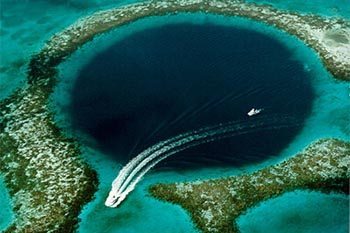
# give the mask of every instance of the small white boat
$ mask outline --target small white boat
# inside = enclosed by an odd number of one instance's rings
[[[253,108],[246,114],[249,116],[253,116],[258,114],[264,109],[257,109]]]

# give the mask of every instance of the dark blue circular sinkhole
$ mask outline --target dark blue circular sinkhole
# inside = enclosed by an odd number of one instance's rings
[[[152,144],[186,131],[197,129],[201,127],[234,120],[248,120],[247,113],[253,107],[264,108],[264,116],[288,114],[302,121],[308,116],[314,98],[309,75],[304,69],[302,63],[292,58],[292,52],[277,40],[256,31],[212,24],[204,24],[178,23],[147,29],[133,34],[109,47],[95,56],[79,73],[72,93],[71,114],[73,121],[73,129],[82,132],[92,138],[99,149],[124,163]],[[240,165],[260,161],[279,152],[286,147],[300,130],[302,126],[269,131],[259,131],[195,147],[175,155],[163,162],[162,166],[181,167],[224,165]]]

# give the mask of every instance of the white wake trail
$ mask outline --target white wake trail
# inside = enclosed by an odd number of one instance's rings
[[[235,122],[231,122],[224,124],[219,124],[214,126],[208,127],[182,134],[164,141],[162,141],[150,147],[131,160],[119,173],[117,177],[113,182],[110,194],[106,201],[106,206],[115,207],[120,204],[135,187],[136,185],[148,171],[161,161],[174,154],[189,148],[202,144],[234,136],[248,133],[260,130],[267,130],[280,128],[291,127],[291,123],[295,123],[293,118],[286,117],[282,118],[278,117],[279,118],[271,118],[266,121],[262,120],[267,118],[260,118],[254,121]]]
[[[134,178],[134,176],[140,172],[146,166],[153,160],[159,157],[159,162],[173,154],[177,153],[191,147],[222,139],[229,137],[248,133],[257,130],[256,127],[259,126],[263,126],[263,121],[259,124],[251,124],[253,125],[246,124],[228,123],[223,125],[215,126],[212,128],[208,128],[200,130],[200,132],[190,134],[186,134],[186,136],[182,136],[180,140],[173,140],[174,142],[170,144],[165,145],[160,149],[151,154],[143,160],[129,173],[128,177],[120,188],[121,191],[125,191],[124,190]],[[279,125],[274,127],[280,128],[283,126]],[[173,149],[177,149],[173,152],[168,152]],[[267,128],[271,130],[271,127]],[[261,130],[263,128],[258,128]]]
[[[198,130],[187,132],[174,137],[160,142],[152,146],[141,152],[138,156],[134,157],[130,162],[121,169],[116,179],[113,181],[112,186],[116,188],[120,188],[126,177],[141,161],[142,160],[159,149],[160,148],[164,147],[172,142],[180,140],[182,138],[190,136],[191,134],[198,133],[211,129],[216,128],[221,126],[221,124],[218,124],[218,125],[207,127],[202,128]],[[241,122],[246,122],[244,121],[237,121],[233,122],[226,123],[229,124],[237,124]]]

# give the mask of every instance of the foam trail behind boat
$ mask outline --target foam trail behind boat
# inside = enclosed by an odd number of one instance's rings
[[[295,124],[294,118],[285,117],[270,118],[267,122],[261,119],[253,121],[237,122],[231,122],[224,124],[219,124],[211,127],[207,127],[179,135],[170,139],[158,143],[142,152],[128,163],[119,173],[117,177],[112,184],[112,188],[105,204],[110,207],[115,207],[119,205],[134,188],[144,175],[148,171],[161,161],[174,154],[191,147],[233,136],[266,129],[273,129],[286,127],[290,127]]]
[[[249,125],[243,124],[233,124],[229,123],[231,124],[226,124],[218,128],[216,127],[206,131],[190,135],[174,142],[155,152],[145,159],[133,169],[133,170],[120,188],[121,192],[125,189],[133,179],[135,175],[154,159],[160,157],[160,161],[175,153],[182,151],[188,148],[229,137],[244,134],[258,130],[266,129],[279,128],[285,127],[291,125],[280,125],[261,128],[256,129],[258,124]],[[263,121],[259,123],[263,126]],[[175,148],[175,152],[170,151]]]
[[[203,132],[207,130],[222,126],[222,124],[218,124],[213,126],[207,127],[181,134],[172,138],[162,141],[150,147],[143,151],[137,156],[132,159],[128,164],[121,169],[116,179],[114,180],[112,185],[116,188],[120,187],[124,181],[126,177],[140,162],[150,154],[172,142],[180,140],[182,138],[190,136],[191,134]],[[236,121],[227,123],[227,125],[234,124],[238,124],[242,122],[245,122],[246,120],[242,121]]]
[[[150,147],[143,151],[137,156],[132,159],[128,164],[121,169],[117,177],[118,178],[113,181],[113,186],[117,188],[121,187],[120,186],[124,181],[126,177],[140,162],[150,154],[162,147],[163,147],[170,143],[174,141],[177,141],[184,137],[187,137],[194,133],[198,133],[201,132],[218,127],[222,126],[222,124],[219,124],[214,126],[201,128],[201,129],[184,133],[174,137],[160,142]],[[237,124],[241,122],[245,122],[246,120],[244,121],[238,121],[226,123],[229,124]]]

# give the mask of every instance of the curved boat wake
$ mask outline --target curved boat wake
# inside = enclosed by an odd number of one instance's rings
[[[111,190],[104,204],[109,207],[117,207],[137,185],[146,173],[161,161],[174,154],[192,147],[230,137],[263,130],[269,130],[292,127],[298,125],[298,122],[294,118],[283,116],[285,117],[262,117],[247,121],[235,121],[202,128],[192,131],[184,133],[158,143],[144,150],[125,165],[120,171],[116,179],[113,181]]]

